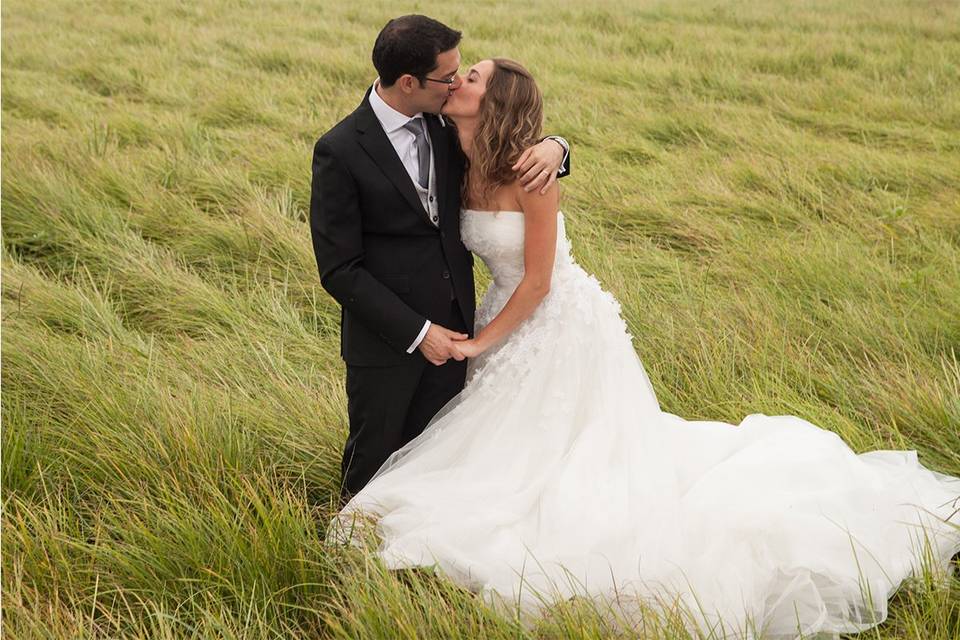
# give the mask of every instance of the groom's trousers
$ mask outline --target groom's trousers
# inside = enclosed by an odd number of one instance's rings
[[[463,388],[466,374],[466,361],[449,360],[441,366],[432,365],[417,349],[403,364],[392,366],[363,366],[347,365],[346,386],[348,404],[349,432],[342,459],[341,507],[368,482],[391,454],[421,433],[434,415]],[[468,334],[457,303],[452,301],[449,318],[435,319],[442,327]]]

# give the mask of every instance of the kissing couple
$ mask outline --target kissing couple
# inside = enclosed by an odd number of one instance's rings
[[[691,632],[782,638],[863,631],[885,620],[888,600],[903,580],[919,571],[925,557],[945,571],[960,548],[960,480],[925,468],[912,450],[856,453],[835,434],[796,416],[751,414],[738,424],[687,420],[662,410],[613,297],[577,264],[570,250],[556,177],[569,173],[569,149],[562,139],[542,137],[543,99],[534,78],[521,63],[501,58],[481,60],[461,72],[460,33],[424,15],[391,19],[376,38],[372,57],[378,76],[357,109],[317,140],[313,158],[311,233],[322,285],[342,307],[341,352],[346,364],[349,434],[343,453],[341,507],[327,530],[330,542],[355,542],[364,530],[377,535],[377,554],[390,569],[432,565],[452,580],[499,603],[536,615],[552,602],[580,595],[633,615],[666,602],[681,609]],[[493,281],[475,309],[473,255],[481,257]]]

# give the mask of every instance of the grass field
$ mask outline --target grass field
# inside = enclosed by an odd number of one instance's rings
[[[336,492],[346,413],[338,348],[338,306],[319,286],[307,222],[312,142],[356,105],[374,77],[368,51],[387,18],[415,9],[463,30],[465,64],[498,54],[521,59],[537,76],[547,99],[547,131],[564,135],[573,146],[573,175],[564,181],[563,205],[575,255],[619,301],[664,409],[688,418],[737,421],[752,412],[796,414],[839,434],[855,449],[917,449],[925,465],[960,476],[960,5],[953,1],[657,2],[377,3],[247,1],[65,2],[9,0],[2,6],[2,591],[3,632],[8,638],[480,638],[594,638],[614,635],[599,619],[571,604],[534,629],[521,628],[440,579],[386,573],[365,555],[327,549],[320,541]],[[921,579],[896,594],[888,621],[864,637],[952,640],[960,636],[960,580],[943,588]],[[640,630],[648,638],[684,637],[668,625]]]

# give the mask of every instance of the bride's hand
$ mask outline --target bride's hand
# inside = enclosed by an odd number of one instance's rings
[[[453,341],[451,348],[457,350],[466,358],[472,358],[481,354],[485,350],[481,348],[475,339],[467,339],[469,340]]]

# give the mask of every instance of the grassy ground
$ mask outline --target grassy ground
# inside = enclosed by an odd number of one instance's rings
[[[615,632],[572,604],[535,629],[523,629],[440,579],[385,573],[365,555],[327,550],[319,540],[336,494],[340,447],[346,431],[336,304],[320,289],[307,228],[311,152],[314,139],[354,107],[375,75],[368,61],[372,40],[388,17],[409,11],[410,4],[363,2],[66,2],[13,0],[3,3],[2,164],[2,349],[3,631],[12,638],[111,637],[594,638]],[[548,100],[547,130],[565,135],[574,147],[574,175],[564,181],[564,209],[577,258],[617,297],[665,410],[687,417],[738,421],[749,412],[796,414],[837,432],[855,449],[910,448],[933,469],[960,476],[960,9],[955,2],[721,2],[587,2],[532,0],[506,8],[495,3],[417,2],[415,8],[463,30],[465,62],[501,54],[523,60],[537,76]],[[960,583],[945,589],[920,581],[895,596],[889,619],[868,638],[960,638]],[[669,626],[642,630],[649,637],[681,637]]]

